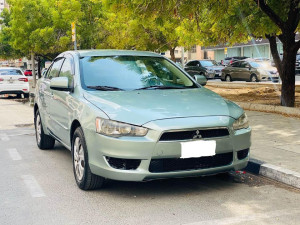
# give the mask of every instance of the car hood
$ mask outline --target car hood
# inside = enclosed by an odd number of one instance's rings
[[[209,69],[214,70],[220,70],[224,69],[224,66],[208,66],[205,68]]]
[[[230,116],[237,119],[243,112],[243,110],[235,104],[229,101],[225,100],[217,94],[203,87],[199,88],[180,90],[176,89],[158,90],[112,91],[86,91],[84,94],[85,99],[106,113],[110,119],[137,125],[142,125],[150,121],[174,118],[196,117],[211,116]]]

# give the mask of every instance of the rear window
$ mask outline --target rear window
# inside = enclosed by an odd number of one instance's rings
[[[21,71],[16,69],[1,69],[0,71],[0,75],[23,75]]]

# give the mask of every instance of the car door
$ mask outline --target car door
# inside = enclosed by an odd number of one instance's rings
[[[50,88],[50,83],[51,79],[58,76],[60,69],[64,59],[62,58],[57,58],[53,63],[49,69],[45,77],[46,78],[41,79],[40,83],[39,84],[39,92],[40,102],[42,106],[41,108],[40,106],[40,113],[42,113],[42,117],[45,123],[45,124],[50,131],[53,129],[53,123],[51,119],[50,110],[51,106],[51,102],[53,99],[53,92]]]
[[[72,121],[73,105],[72,103],[73,101],[72,93],[70,91],[54,90],[51,89],[53,98],[50,104],[50,113],[53,125],[52,128],[52,134],[57,138],[63,143],[68,146],[70,146],[69,133],[70,135],[70,125]],[[67,55],[64,59],[63,63],[59,72],[58,77],[67,77],[69,81],[69,87],[73,86],[74,62],[74,61],[71,55]]]
[[[241,62],[240,65],[239,69],[238,72],[239,70],[239,75],[240,79],[246,81],[250,80],[250,66],[248,62]]]
[[[184,68],[184,70],[190,74],[191,76],[194,75],[195,75],[195,69],[196,61],[190,61],[192,62],[188,62]]]
[[[236,61],[238,62],[234,62],[231,64],[230,71],[230,75],[233,80],[238,80],[240,79],[239,74],[239,70],[240,62]]]

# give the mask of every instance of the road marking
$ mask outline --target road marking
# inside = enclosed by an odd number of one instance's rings
[[[18,152],[16,148],[11,148],[13,149],[7,149],[7,150],[9,154],[13,161],[14,160],[21,160],[22,158],[20,154]]]
[[[0,137],[2,141],[9,141],[10,139],[7,135],[6,133],[2,133],[4,134],[0,134]]]
[[[287,216],[292,215],[294,214],[299,215],[300,211],[300,209],[290,209],[288,210],[279,210],[262,213],[258,213],[254,214],[240,216],[234,217],[229,217],[220,219],[201,221],[192,223],[184,224],[187,225],[214,225],[219,224],[217,225],[237,224],[241,224],[245,222],[251,221],[255,221],[265,219],[275,218],[279,218],[283,216]]]
[[[44,197],[46,196],[44,192],[34,177],[35,176],[29,175],[23,175],[22,178],[32,197]]]

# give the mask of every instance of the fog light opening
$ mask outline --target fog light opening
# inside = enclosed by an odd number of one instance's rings
[[[136,170],[139,166],[141,162],[141,160],[137,159],[123,159],[119,158],[109,157],[105,156],[106,160],[111,167],[116,169],[125,170]]]

